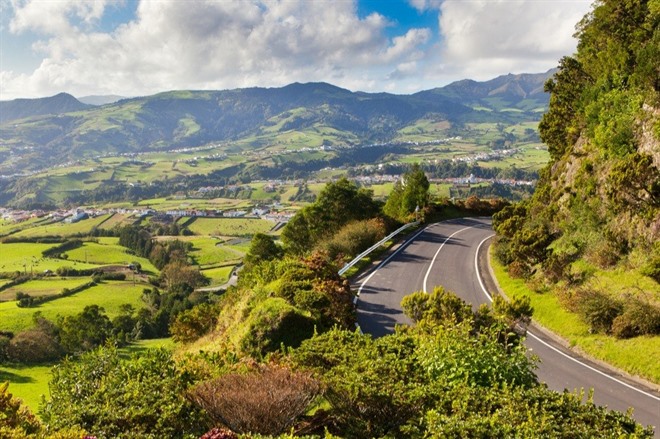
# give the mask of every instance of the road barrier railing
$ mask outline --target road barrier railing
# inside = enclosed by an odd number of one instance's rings
[[[407,229],[416,226],[420,224],[420,221],[416,221],[414,222],[408,223],[401,227],[384,238],[380,241],[369,248],[357,256],[338,271],[338,273],[340,276],[347,272],[351,268],[356,264],[363,258],[372,252],[377,249],[392,238]]]

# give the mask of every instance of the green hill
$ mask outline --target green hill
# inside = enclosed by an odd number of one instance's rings
[[[16,120],[38,116],[49,115],[56,115],[90,108],[90,106],[81,102],[72,96],[66,93],[60,93],[54,96],[46,98],[28,99],[18,99],[10,101],[0,101],[0,124],[4,124]]]
[[[49,100],[16,100],[2,103],[4,116],[0,128],[0,173],[5,175],[19,173],[86,158],[93,158],[113,154],[170,150],[183,147],[195,147],[215,142],[242,141],[245,147],[252,148],[270,144],[278,135],[292,131],[315,132],[324,129],[324,141],[329,144],[350,144],[388,141],[396,137],[397,132],[429,116],[455,124],[474,122],[510,122],[538,120],[538,109],[547,106],[547,95],[537,90],[550,73],[538,75],[510,75],[478,85],[479,95],[458,84],[412,95],[353,92],[324,83],[292,84],[279,88],[253,88],[218,91],[171,91],[151,96],[127,99],[99,107],[90,107],[80,104],[72,107],[63,102],[54,111]],[[518,94],[508,91],[519,90]]]

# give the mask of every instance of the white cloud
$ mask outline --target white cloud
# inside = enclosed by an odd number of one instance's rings
[[[426,11],[426,10],[439,8],[442,3],[442,0],[409,0],[409,4],[415,8],[419,11]]]
[[[72,0],[40,1],[12,0],[12,4],[15,14],[10,25],[10,31],[18,33],[30,30],[46,34],[69,32],[73,26],[71,21],[73,16],[84,23],[89,24],[101,18],[107,4],[114,2],[110,0],[92,0],[88,1]]]
[[[425,29],[410,29],[403,35],[390,39],[385,36],[385,28],[390,25],[386,18],[376,13],[360,18],[354,2],[312,1],[304,0],[258,1],[233,0],[181,1],[140,0],[134,20],[118,27],[109,33],[100,32],[87,25],[99,20],[111,2],[101,0],[89,3],[72,0],[49,1],[15,1],[11,30],[15,32],[33,31],[46,35],[32,48],[45,54],[43,62],[31,75],[25,76],[4,72],[0,86],[1,99],[10,99],[21,90],[44,96],[66,90],[77,95],[107,93],[127,95],[146,94],[169,89],[217,89],[251,86],[279,86],[295,81],[328,81],[344,87],[356,86],[377,87],[378,81],[373,74],[422,57],[419,47],[429,41],[430,33]]]
[[[79,96],[91,94],[143,95],[171,89],[218,89],[254,86],[279,86],[294,82],[326,81],[353,90],[384,91],[407,93],[443,85],[454,80],[468,78],[483,80],[505,73],[538,72],[556,66],[559,58],[574,51],[576,42],[572,37],[575,25],[590,8],[590,0],[408,0],[409,4],[425,14],[438,12],[439,35],[426,28],[401,29],[398,35],[387,37],[395,24],[376,12],[359,18],[356,1],[283,0],[140,0],[133,20],[106,31],[101,22],[126,0],[12,0],[11,8],[7,8],[7,0],[1,0],[4,21],[13,34],[37,36],[31,52],[42,55],[42,60],[33,71],[17,68],[15,73],[7,62],[0,66],[0,99],[51,95],[64,90]]]
[[[428,73],[432,78],[461,74],[472,79],[485,79],[508,72],[531,72],[544,71],[557,65],[559,59],[574,52],[577,43],[573,36],[576,24],[590,8],[591,0],[570,0],[558,1],[536,0],[486,0],[456,1],[446,0],[437,6],[439,13],[439,25],[442,39],[436,50],[436,63],[430,66]],[[427,6],[431,0],[418,2]]]

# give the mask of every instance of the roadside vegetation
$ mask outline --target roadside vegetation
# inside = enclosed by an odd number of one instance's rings
[[[541,138],[548,145],[551,161],[543,170],[534,195],[529,199],[506,208],[494,216],[494,228],[499,235],[494,255],[507,269],[507,278],[500,272],[500,280],[510,285],[508,277],[522,279],[531,291],[540,321],[589,354],[612,363],[633,374],[660,383],[658,368],[649,358],[658,358],[660,342],[660,164],[658,153],[660,146],[660,90],[657,67],[660,63],[660,3],[656,1],[600,2],[592,14],[585,17],[578,27],[579,45],[575,56],[562,58],[557,75],[545,85],[551,94],[550,107],[539,125]]]
[[[361,437],[475,436],[494,431],[491,419],[498,418],[497,433],[504,436],[579,429],[589,435],[632,434],[647,438],[652,434],[624,415],[596,407],[580,395],[554,393],[536,383],[533,360],[527,356],[514,329],[530,319],[529,301],[499,302],[491,309],[483,307],[477,313],[450,292],[437,288],[432,294],[414,293],[401,304],[417,325],[377,340],[354,331],[353,293],[347,280],[336,273],[339,267],[406,221],[456,215],[493,213],[508,203],[471,198],[458,202],[431,203],[428,180],[420,167],[413,167],[404,177],[405,184],[386,204],[374,199],[372,194],[345,179],[324,186],[314,202],[301,209],[277,236],[258,232],[242,245],[245,253],[238,284],[218,293],[199,290],[208,282],[198,264],[201,260],[211,266],[236,250],[216,251],[216,245],[233,242],[199,236],[157,236],[174,228],[153,223],[115,228],[115,237],[55,243],[41,250],[54,259],[68,258],[104,245],[127,248],[133,258],[129,272],[108,272],[64,267],[52,275],[58,279],[89,280],[93,283],[81,291],[37,305],[28,302],[20,309],[15,300],[4,303],[16,323],[19,310],[32,320],[32,326],[1,328],[0,349],[4,364],[0,376],[21,382],[30,364],[35,366],[35,381],[43,381],[44,365],[55,364],[47,393],[33,415],[11,395],[14,385],[0,388],[0,410],[9,415],[0,428],[9,437],[81,437],[82,433],[102,437],[290,437],[294,436]],[[139,348],[145,339],[161,340],[166,335],[176,342],[174,351]],[[34,401],[36,388],[27,381],[14,387]],[[105,290],[114,286],[134,296],[132,301]],[[137,257],[149,261],[155,272],[146,275]],[[127,345],[134,353],[116,349]],[[29,279],[24,284],[50,281]],[[115,305],[102,301],[112,297]],[[63,308],[70,301],[70,312]]]

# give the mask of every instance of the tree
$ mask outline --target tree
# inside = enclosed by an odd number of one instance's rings
[[[82,312],[76,315],[68,316],[60,319],[58,323],[60,343],[67,353],[77,353],[87,351],[103,344],[110,336],[112,332],[112,323],[105,313],[103,308],[96,305],[89,305],[84,308]]]
[[[279,258],[283,255],[283,251],[281,247],[277,245],[272,237],[262,233],[257,233],[252,238],[250,247],[244,259],[244,263],[249,266],[253,265],[265,260],[271,260]]]
[[[551,94],[549,109],[543,116],[539,124],[539,130],[542,141],[546,143],[552,160],[557,160],[563,155],[567,148],[573,144],[579,136],[582,123],[579,116],[582,97],[586,85],[590,82],[590,78],[584,71],[582,64],[576,59],[572,57],[565,57],[560,60],[559,71],[545,83],[544,91]]]
[[[402,177],[400,182],[396,183],[383,209],[386,214],[391,217],[403,221],[407,221],[412,213],[419,209],[423,209],[429,204],[429,192],[430,184],[424,172],[421,168],[419,164],[414,164]]]
[[[352,221],[368,219],[377,215],[379,211],[379,205],[373,200],[371,191],[362,188],[358,189],[356,185],[345,178],[342,178],[336,182],[327,184],[314,203],[302,209],[289,221],[283,230],[281,237],[287,251],[296,254],[303,254],[312,250],[315,245],[322,240],[327,238],[336,232],[344,225]]]
[[[161,278],[169,292],[191,292],[197,287],[206,283],[207,281],[198,268],[189,265],[184,261],[177,259],[164,266],[161,272]]]
[[[429,190],[430,184],[425,174],[419,164],[415,163],[409,171],[404,174],[403,185],[404,188],[401,208],[403,209],[403,213],[409,214],[414,212],[416,208],[423,209],[428,205],[429,199]]]

